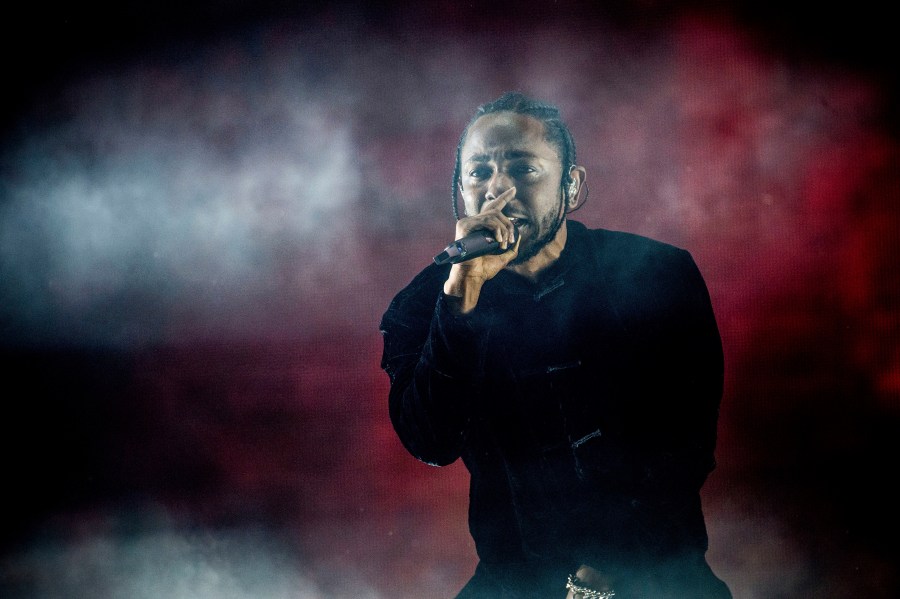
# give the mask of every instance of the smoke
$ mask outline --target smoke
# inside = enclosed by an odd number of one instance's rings
[[[549,22],[532,35],[502,43],[492,34],[411,36],[403,40],[370,32],[353,19],[316,26],[270,25],[220,40],[147,51],[133,60],[74,79],[45,103],[55,109],[25,118],[3,149],[0,215],[0,318],[10,337],[24,343],[131,345],[172,341],[287,337],[374,321],[389,299],[386,289],[398,287],[440,249],[452,233],[447,189],[457,135],[476,105],[512,87],[559,102],[578,140],[580,161],[588,167],[589,203],[578,215],[590,224],[635,231],[685,245],[707,238],[745,246],[749,239],[766,247],[797,235],[797,216],[805,210],[802,179],[822,155],[838,156],[845,142],[868,143],[858,129],[875,108],[872,88],[838,73],[813,73],[770,58],[736,29],[701,20],[684,20],[665,38],[639,38],[596,26],[585,29],[591,35],[564,45],[556,42],[568,28]],[[315,309],[315,323],[303,316]]]
[[[72,85],[61,100],[66,117],[27,132],[5,152],[3,202],[0,214],[0,260],[7,317],[26,333],[80,341],[126,343],[165,335],[166,319],[184,303],[200,305],[203,317],[238,311],[279,278],[280,257],[303,250],[307,269],[318,270],[340,236],[350,207],[357,201],[360,175],[348,124],[331,115],[321,99],[306,92],[303,81],[283,75],[279,80],[257,81],[252,74],[265,65],[237,64],[227,47],[192,60],[151,66],[136,63],[116,73],[99,75]]]
[[[176,599],[314,599],[328,595],[315,580],[304,574],[302,561],[295,546],[272,531],[250,528],[212,529],[178,526],[170,516],[160,509],[146,506],[138,513],[71,515],[72,521],[57,521],[28,550],[0,563],[5,597],[72,597],[154,599],[165,597]],[[359,597],[375,597],[373,593],[358,587]]]

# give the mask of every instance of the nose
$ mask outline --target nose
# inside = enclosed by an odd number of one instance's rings
[[[512,181],[506,174],[498,170],[493,175],[488,183],[487,190],[485,194],[485,199],[488,201],[495,199],[512,186]]]

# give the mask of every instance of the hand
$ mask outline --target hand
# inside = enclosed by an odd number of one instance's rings
[[[612,587],[608,578],[599,571],[587,565],[581,565],[576,572],[576,577],[586,586],[598,591],[611,591]],[[570,589],[566,595],[566,599],[584,599],[580,593],[576,594]]]
[[[512,249],[501,254],[489,254],[452,265],[448,279],[444,285],[444,293],[449,297],[460,298],[453,309],[461,313],[466,313],[475,308],[482,284],[494,277],[516,257],[518,252],[519,241],[518,239]],[[493,200],[485,201],[477,215],[468,216],[458,220],[456,227],[456,239],[460,239],[473,231],[487,230],[492,232],[496,240],[500,242],[502,248],[507,248],[515,235],[515,228],[511,220],[502,213],[503,208],[515,196],[516,188],[512,187]]]
[[[456,227],[456,240],[461,238],[476,230],[487,230],[493,232],[496,239],[504,245],[514,237],[514,226],[508,217],[502,213],[507,203],[515,197],[516,187],[511,187],[497,197],[483,203],[477,215],[469,215],[458,220]]]
[[[515,197],[516,187],[511,187],[496,198],[485,202],[481,207],[478,214],[459,219],[456,224],[456,240],[460,239],[475,231],[489,231],[505,250],[515,237],[515,227],[512,222],[502,211],[510,200]],[[467,278],[477,278],[483,281],[489,280],[501,270],[516,256],[517,249],[501,254],[490,254],[463,262],[458,264],[460,274]]]

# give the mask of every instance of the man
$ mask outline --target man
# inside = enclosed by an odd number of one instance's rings
[[[444,265],[431,264],[394,298],[380,323],[385,342],[382,366],[391,378],[390,415],[399,438],[413,456],[431,465],[447,465],[461,457],[470,473],[469,527],[480,559],[474,575],[456,598],[544,598],[689,599],[731,597],[729,590],[706,563],[707,535],[698,491],[713,468],[717,419],[723,379],[722,349],[706,286],[688,252],[638,235],[588,228],[566,217],[583,195],[586,170],[575,163],[575,145],[556,108],[516,93],[508,93],[480,107],[460,138],[453,181],[453,201],[457,239],[486,229],[507,251]],[[465,216],[458,217],[457,191],[464,201]]]

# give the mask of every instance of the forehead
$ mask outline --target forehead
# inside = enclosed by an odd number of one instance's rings
[[[469,161],[474,157],[494,154],[527,153],[546,159],[559,159],[557,150],[546,138],[545,125],[535,117],[509,112],[490,113],[478,118],[469,128],[462,149],[462,161]]]

